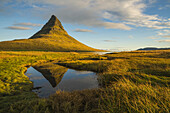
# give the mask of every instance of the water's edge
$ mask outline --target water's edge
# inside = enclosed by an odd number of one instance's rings
[[[29,78],[33,83],[33,89],[32,91],[36,93],[39,97],[45,98],[51,96],[49,95],[55,94],[55,92],[59,90],[64,91],[70,91],[87,89],[98,88],[99,86],[97,78],[97,76],[94,72],[88,71],[80,71],[66,68],[62,66],[57,66],[56,70],[57,70],[56,72],[52,73],[47,69],[39,68],[35,66],[31,67],[28,67],[27,71],[26,71],[25,75],[29,77]]]

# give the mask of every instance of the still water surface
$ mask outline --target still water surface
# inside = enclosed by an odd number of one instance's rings
[[[104,55],[105,54],[112,53],[114,52],[79,52],[77,53],[84,54],[89,54],[89,53],[93,54]]]
[[[52,85],[42,74],[32,67],[30,67],[25,74],[25,75],[29,77],[29,78],[33,83],[34,88],[33,91],[34,92],[40,97],[44,98],[48,97],[52,94],[54,94],[57,90],[66,91],[80,90],[87,89],[97,88],[99,87],[98,84],[97,76],[94,72],[88,71],[79,71],[71,69],[68,69],[67,71],[61,79],[61,81],[55,86]]]

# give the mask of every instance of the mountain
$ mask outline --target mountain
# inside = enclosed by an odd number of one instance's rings
[[[40,31],[35,34],[30,38],[28,39],[33,39],[45,37],[50,37],[51,34],[53,38],[54,35],[65,35],[63,34],[68,35],[66,31],[64,29],[61,23],[56,16],[52,15],[50,19],[43,27]]]
[[[49,21],[43,26],[41,30],[36,33],[31,37],[28,39],[23,39],[10,41],[6,41],[0,42],[0,50],[10,50],[35,51],[103,51],[101,50],[95,49],[87,46],[84,44],[78,41],[69,35],[68,34],[64,29],[61,23],[57,17],[53,15],[52,15]]]
[[[170,48],[161,48],[151,47],[147,47],[145,48],[141,48],[137,50],[166,50],[170,49]]]

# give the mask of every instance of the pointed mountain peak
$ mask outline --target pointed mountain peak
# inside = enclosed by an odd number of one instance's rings
[[[59,19],[54,15],[52,15],[50,19],[54,18],[52,19]]]
[[[54,15],[52,15],[51,18],[58,18]]]
[[[33,35],[30,39],[40,38],[45,36],[46,37],[48,36],[46,35],[53,34],[67,34],[67,33],[64,29],[59,19],[54,15],[52,15],[48,22],[44,25],[40,31]]]
[[[59,19],[54,15],[52,15],[50,19],[46,24],[44,27],[53,27],[57,26],[64,30],[64,29]]]

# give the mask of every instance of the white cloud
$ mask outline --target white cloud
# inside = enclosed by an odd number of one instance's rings
[[[115,42],[117,41],[111,40],[102,40],[105,42]]]
[[[170,30],[166,29],[162,30],[161,30],[157,32],[158,37],[159,36],[170,35]]]
[[[158,39],[160,37],[151,36],[146,38],[153,39]]]
[[[97,22],[95,23],[91,23],[92,26],[98,27],[102,27],[102,26],[106,28],[107,29],[118,29],[127,30],[131,30],[132,28],[124,24],[120,23],[104,22]]]
[[[145,13],[146,8],[150,6],[151,4],[155,2],[155,0],[148,0],[147,2],[144,0],[23,0],[17,0],[17,3],[14,3],[17,5],[22,3],[22,7],[27,6],[31,6],[32,8],[32,12],[30,13],[34,13],[37,16],[41,16],[48,17],[53,14],[60,18],[63,22],[74,24],[78,24],[95,27],[103,27],[107,29],[121,29],[128,30],[132,29],[132,26],[142,27],[146,27],[154,29],[161,29],[170,28],[170,19],[164,19],[156,14],[154,15],[150,15]],[[42,10],[42,13],[39,13],[40,10]],[[109,20],[109,22],[104,20],[105,19]],[[8,0],[11,1],[13,0]]]
[[[119,37],[112,37],[112,39],[119,39]]]
[[[161,22],[163,23],[158,23],[158,25],[165,26],[170,26],[170,22]]]
[[[42,24],[29,23],[15,23],[17,24],[13,24],[15,25],[28,26],[42,26]]]
[[[16,30],[30,30],[32,28],[27,27],[15,26],[11,26],[7,27],[7,29]]]
[[[166,36],[161,36],[165,38],[170,38],[170,35],[164,35]]]
[[[169,3],[168,5],[165,5],[164,7],[160,7],[157,9],[162,10],[170,7]]]
[[[129,35],[128,38],[132,39],[135,38],[131,35]]]
[[[170,40],[156,40],[156,41],[161,43],[162,42],[169,42],[170,44]]]
[[[84,29],[76,29],[73,31],[78,32],[94,32],[92,30]]]

